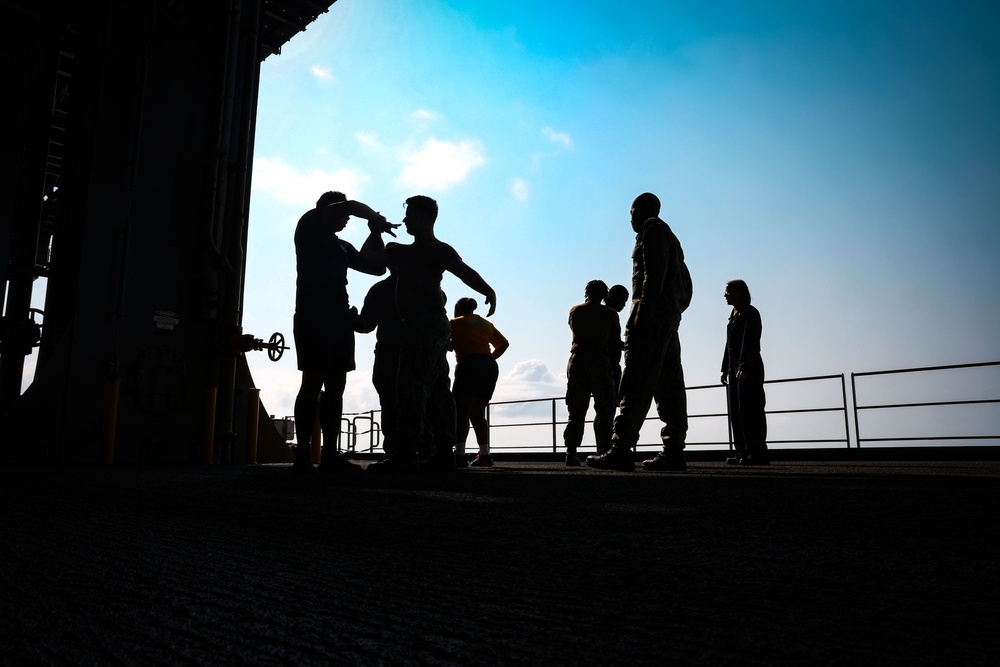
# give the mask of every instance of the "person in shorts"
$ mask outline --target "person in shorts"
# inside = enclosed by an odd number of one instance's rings
[[[358,309],[350,307],[347,289],[348,268],[372,275],[383,275],[386,270],[385,247],[381,235],[386,232],[394,236],[393,225],[366,204],[348,199],[342,192],[327,192],[320,197],[315,208],[308,211],[298,221],[294,236],[297,276],[293,333],[298,368],[302,374],[300,387],[295,400],[294,415],[297,438],[296,454],[293,470],[297,472],[312,472],[311,443],[313,428],[318,415],[325,442],[319,468],[325,471],[356,470],[360,467],[338,456],[337,449],[347,372],[355,369],[354,346],[354,326]],[[367,219],[370,233],[360,250],[336,235],[345,228],[351,216]]]
[[[507,349],[510,343],[492,323],[474,312],[478,305],[474,299],[466,297],[457,301],[454,310],[455,317],[451,321],[451,341],[448,348],[455,352],[456,362],[452,391],[455,400],[457,417],[456,434],[456,462],[458,466],[488,467],[493,465],[490,449],[489,427],[486,415],[486,410],[495,389],[499,374],[497,360]],[[471,424],[480,449],[470,465],[465,459],[465,448]]]

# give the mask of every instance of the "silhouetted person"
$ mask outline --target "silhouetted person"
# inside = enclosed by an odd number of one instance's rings
[[[486,410],[497,384],[499,369],[496,360],[509,348],[509,342],[494,325],[474,312],[478,305],[474,299],[466,297],[457,301],[454,310],[455,317],[451,321],[451,340],[449,348],[455,352],[456,362],[452,391],[455,400],[457,413],[456,446],[456,464],[460,466],[489,467],[494,464],[490,452],[490,437],[486,414]],[[470,423],[477,440],[478,452],[471,464],[465,461],[465,448],[470,428]]]
[[[402,322],[395,306],[396,276],[392,273],[388,277],[374,284],[367,293],[359,316],[355,324],[355,331],[362,333],[376,332],[372,380],[379,398],[381,413],[381,431],[383,439],[383,449],[387,455],[392,452],[397,432],[396,386],[402,333]]]
[[[297,272],[296,301],[293,329],[298,367],[302,374],[301,383],[294,407],[294,416],[298,440],[293,471],[311,471],[311,438],[318,411],[321,428],[326,440],[322,453],[320,468],[327,471],[356,470],[361,468],[338,456],[336,445],[340,430],[346,373],[355,369],[354,346],[354,322],[358,312],[350,306],[346,287],[348,268],[372,275],[382,275],[386,268],[386,255],[381,233],[392,233],[393,225],[366,204],[347,199],[343,193],[327,192],[320,197],[315,208],[305,213],[298,221],[294,236]],[[370,232],[360,251],[336,235],[343,230],[351,216],[367,219]]]
[[[578,448],[582,441],[591,396],[593,396],[595,413],[594,428],[597,451],[602,454],[610,448],[615,405],[615,391],[610,352],[621,348],[621,328],[617,313],[600,302],[608,296],[608,286],[601,280],[592,280],[585,286],[585,302],[574,306],[569,311],[568,323],[572,333],[571,351],[567,367],[567,389],[565,398],[568,414],[567,423],[563,433],[567,466],[579,466]]]
[[[452,329],[442,299],[441,280],[445,271],[449,271],[471,288],[484,295],[491,316],[495,310],[496,294],[476,271],[464,263],[455,249],[434,237],[434,226],[438,212],[437,201],[425,196],[409,197],[403,224],[414,240],[411,244],[390,243],[386,248],[388,263],[397,277],[396,306],[404,325],[397,384],[397,399],[399,435],[395,451],[382,460],[368,466],[371,473],[415,473],[422,469],[416,449],[422,432],[424,411],[434,410],[428,416],[434,430],[436,452],[422,467],[428,470],[454,470],[456,466],[453,449],[455,441],[456,413],[448,375],[447,351]]]
[[[727,386],[729,412],[733,433],[735,455],[726,460],[727,464],[768,465],[770,461],[766,440],[767,428],[765,411],[764,366],[760,352],[762,323],[759,311],[752,305],[749,288],[743,280],[731,280],[726,285],[724,296],[726,301],[732,308],[727,327],[727,340],[722,363],[722,384]]]
[[[687,468],[683,451],[687,429],[686,398],[678,330],[682,313],[689,305],[692,289],[681,245],[667,224],[659,218],[660,202],[654,194],[644,193],[634,200],[631,210],[631,225],[637,236],[633,251],[632,304],[625,332],[624,368],[619,389],[620,411],[614,422],[612,447],[603,454],[586,458],[590,467],[626,471],[634,470],[633,449],[638,442],[640,431],[651,404],[655,399],[658,416],[664,424],[661,430],[662,450],[653,458],[643,462],[643,469],[654,471],[682,471]]]
[[[603,303],[620,314],[628,302],[629,294],[628,290],[624,285],[617,284],[611,286],[608,290],[608,294]],[[621,365],[621,358],[624,347],[623,342],[610,351],[611,365],[615,391],[614,402],[617,407],[618,404],[618,389],[620,384],[622,372]]]

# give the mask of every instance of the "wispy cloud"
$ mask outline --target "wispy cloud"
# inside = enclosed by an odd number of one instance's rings
[[[376,133],[372,132],[357,131],[355,134],[355,139],[360,146],[373,149],[382,149],[383,147],[381,141]]]
[[[440,114],[431,110],[423,109],[415,109],[410,115],[410,119],[415,122],[422,124],[430,124],[440,119]]]
[[[362,185],[368,180],[353,170],[341,169],[331,172],[324,171],[319,169],[301,170],[280,158],[267,158],[259,157],[254,159],[253,183],[255,191],[266,193],[278,201],[303,207],[311,207],[322,193],[329,190],[339,190],[346,193],[349,197],[359,197]]]
[[[316,64],[315,64],[310,67],[310,71],[314,78],[327,82],[333,82],[335,79],[332,69]]]
[[[568,150],[572,148],[573,144],[572,138],[568,134],[557,131],[550,127],[546,127],[541,130],[542,136],[551,143],[555,144],[563,149]]]
[[[426,141],[420,149],[411,153],[403,153],[403,159],[406,164],[401,175],[401,180],[410,186],[440,191],[446,190],[465,180],[469,173],[474,169],[485,164],[486,160],[479,145],[470,141],[454,142],[441,141],[432,137]]]
[[[530,191],[528,183],[523,178],[514,178],[511,184],[511,192],[516,199],[522,202],[527,201]]]

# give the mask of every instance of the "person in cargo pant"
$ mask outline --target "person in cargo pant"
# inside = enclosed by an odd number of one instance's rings
[[[687,466],[683,451],[687,430],[686,397],[678,331],[682,313],[690,303],[692,288],[681,245],[666,222],[659,218],[660,201],[653,193],[644,193],[635,199],[631,208],[631,225],[637,236],[633,251],[632,304],[625,332],[624,366],[619,393],[619,413],[614,422],[612,446],[605,454],[587,457],[587,465],[595,468],[625,471],[634,470],[633,451],[651,403],[655,400],[658,416],[663,423],[661,430],[662,450],[653,458],[642,462],[643,470],[684,472]]]
[[[600,303],[609,295],[607,285],[601,280],[590,280],[585,287],[585,302],[570,308],[568,321],[572,334],[571,352],[567,367],[567,388],[565,398],[568,416],[563,435],[566,452],[566,466],[580,466],[577,451],[583,439],[587,412],[593,395],[595,415],[593,424],[597,452],[604,453],[611,445],[616,392],[612,367],[612,349],[616,354],[621,347],[620,325],[617,313],[611,308]]]
[[[430,197],[419,195],[406,199],[405,230],[414,238],[411,244],[390,243],[386,248],[388,266],[397,275],[396,306],[403,325],[397,383],[398,437],[393,452],[383,460],[369,465],[368,472],[376,474],[412,474],[423,470],[454,471],[456,467],[453,449],[455,443],[456,409],[450,385],[447,355],[451,327],[442,296],[441,281],[445,271],[450,272],[471,288],[484,295],[491,316],[495,310],[496,294],[480,275],[463,261],[455,249],[435,237],[434,226],[438,213],[437,202]],[[435,453],[422,464],[418,457],[418,445],[425,431],[425,414],[434,432]]]
[[[733,433],[735,454],[726,460],[727,464],[758,465],[768,465],[770,461],[766,440],[767,426],[765,410],[766,400],[764,388],[764,366],[760,351],[762,324],[760,313],[751,303],[750,291],[744,280],[730,280],[726,285],[724,295],[726,301],[732,308],[727,327],[727,341],[723,357],[721,383],[727,386],[728,407]]]

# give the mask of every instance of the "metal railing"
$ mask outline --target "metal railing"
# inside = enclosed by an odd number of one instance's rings
[[[912,391],[917,378],[928,377],[935,388],[958,386],[954,381],[948,384],[935,380],[931,374],[941,378],[941,374],[950,373],[954,377],[956,371],[993,368],[1000,369],[1000,361],[901,369],[856,373],[851,374],[852,397],[854,409],[855,440],[859,449],[862,442],[872,443],[900,442],[898,443],[986,440],[1000,440],[1000,433],[995,432],[972,435],[965,433],[907,435],[898,433],[876,437],[863,437],[861,429],[861,413],[879,411],[883,414],[917,408],[923,410],[927,414],[935,408],[965,406],[1000,405],[1000,398],[973,398],[949,400],[931,400],[881,403],[864,403],[858,400],[858,389],[859,379],[894,376],[901,377],[906,375],[907,388]],[[966,381],[960,385],[975,391],[975,383]],[[902,393],[903,386],[894,388],[897,393]],[[938,418],[936,423],[941,425],[942,419]],[[896,420],[895,425],[900,424],[901,420]],[[1000,429],[1000,416],[997,420]]]
[[[562,450],[561,433],[560,427],[564,427],[568,421],[559,418],[559,410],[564,402],[564,397],[492,402],[486,410],[491,433],[491,449],[503,450],[504,446],[497,447],[492,444],[492,434],[494,430],[545,426],[550,433],[550,439],[546,444],[520,443],[515,447],[520,450],[543,449],[556,453]],[[805,445],[835,443],[850,447],[845,375],[832,375],[771,380],[765,381],[766,385],[839,381],[839,404],[805,407],[766,410],[767,415],[799,415],[830,412],[840,413],[843,417],[844,434],[842,438],[820,438],[804,437],[784,439],[768,439],[769,444],[796,444]],[[724,420],[726,439],[690,439],[691,430],[686,445],[690,447],[733,447],[732,433],[725,402],[726,390],[725,386],[719,384],[686,387],[689,397],[692,392],[713,392],[723,396],[719,401],[724,411],[688,412],[689,423],[694,420]],[[546,421],[528,421],[497,424],[491,417],[495,406],[525,405],[532,403],[548,403],[550,416]],[[645,443],[641,438],[636,450],[662,447],[658,434],[654,438],[647,436]],[[647,416],[645,423],[657,422],[655,410],[651,409],[652,416]]]
[[[490,429],[492,451],[527,452],[537,451],[557,453],[562,450],[562,428],[568,423],[562,415],[565,398],[554,397],[491,402],[487,407],[487,422]],[[807,385],[812,387],[824,383],[836,383],[839,387],[839,402],[833,405],[827,404],[766,410],[768,415],[804,415],[812,413],[838,413],[843,416],[844,434],[842,438],[801,437],[782,439],[769,439],[769,444],[780,445],[790,444],[813,445],[834,443],[850,447],[845,375],[841,374],[809,377],[768,380],[765,385]],[[347,450],[373,452],[381,444],[381,430],[377,418],[381,410],[345,414],[345,429],[341,436],[341,442]],[[716,394],[721,409],[688,413],[688,421],[717,421],[716,432],[724,429],[725,439],[688,439],[687,447],[732,447],[732,434],[728,419],[725,387],[720,384],[687,387],[687,393]],[[547,406],[544,417],[534,416],[526,420],[497,422],[496,412],[514,406],[530,407],[539,404]],[[514,444],[505,443],[502,438],[495,437],[507,431],[533,429],[544,428],[547,434],[544,441],[522,438]],[[637,450],[661,447],[658,435],[639,442]],[[656,422],[655,410],[651,410],[652,416],[646,418],[646,424]],[[363,435],[368,435],[367,443],[360,442]],[[366,424],[363,431],[359,422]],[[801,391],[798,395],[809,392]]]
[[[951,373],[980,369],[1000,369],[1000,361],[991,362],[851,373],[851,404],[849,408],[845,374],[767,380],[764,384],[776,391],[768,391],[769,445],[801,447],[824,445],[860,448],[863,443],[890,443],[1000,440],[1000,411],[990,416],[997,424],[994,432],[975,434],[930,434],[908,435],[896,433],[872,437],[863,431],[863,415],[889,415],[905,409],[934,410],[951,407],[1000,405],[1000,372],[995,379],[996,389],[987,381],[982,388],[991,396],[947,400],[891,401],[865,402],[859,399],[859,387],[865,379],[884,376],[911,377],[936,373]],[[487,407],[487,419],[491,436],[491,449],[495,451],[559,453],[562,449],[562,428],[566,426],[564,397],[553,397],[491,402]],[[720,384],[687,387],[688,400],[707,395],[719,408],[688,413],[689,422],[710,424],[725,437],[692,438],[690,428],[687,446],[698,448],[732,448],[732,433],[728,418],[725,387]],[[373,452],[381,445],[380,409],[345,415],[341,444],[350,451]],[[836,417],[843,428],[843,437],[824,437],[840,427],[830,423],[805,429],[810,434],[793,437],[774,437],[790,419],[824,413]],[[545,436],[518,437],[513,445],[505,441],[515,439],[496,437],[508,432],[523,431],[544,429]],[[520,407],[530,415],[524,419],[499,421],[496,413]],[[655,433],[643,434],[636,450],[659,448],[658,428]],[[888,388],[887,393],[901,394],[913,390],[913,381]],[[951,380],[947,382],[937,381],[938,386],[968,386]],[[657,422],[655,410],[651,408],[646,424]],[[850,418],[853,414],[854,428],[852,446]],[[787,396],[780,395],[785,387],[792,389]],[[915,419],[894,422],[912,424]]]

